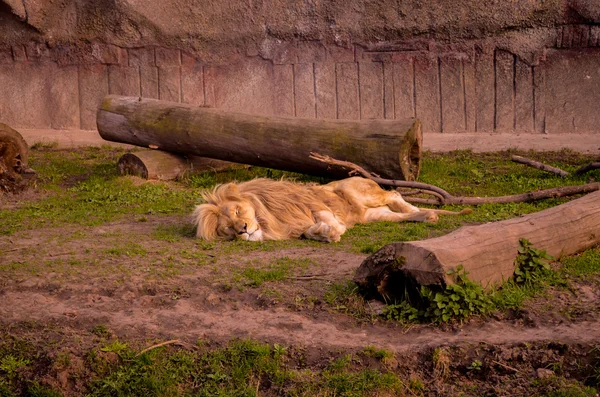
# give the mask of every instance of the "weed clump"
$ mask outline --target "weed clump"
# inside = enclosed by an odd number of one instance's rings
[[[474,282],[468,278],[468,272],[467,272],[461,264],[447,274],[454,278],[454,283],[446,286],[442,289],[437,289],[424,286],[420,288],[418,301],[415,303],[407,299],[396,303],[387,305],[383,312],[387,319],[403,322],[432,322],[437,323],[453,321],[463,321],[474,315],[486,315],[503,306],[506,296],[498,291],[487,291],[478,283]],[[538,285],[551,276],[553,272],[549,262],[554,259],[544,251],[533,248],[531,243],[525,239],[520,239],[518,254],[515,260],[515,269],[513,277],[507,284],[508,290],[513,285],[522,285],[533,286]]]

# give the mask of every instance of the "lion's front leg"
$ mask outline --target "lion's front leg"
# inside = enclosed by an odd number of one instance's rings
[[[342,234],[346,231],[346,227],[335,218],[334,214],[328,211],[321,211],[314,214],[315,216],[316,223],[303,233],[306,238],[324,242],[339,242]]]

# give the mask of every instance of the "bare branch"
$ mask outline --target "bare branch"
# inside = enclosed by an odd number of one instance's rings
[[[372,180],[381,185],[421,189],[425,193],[431,194],[438,197],[439,201],[435,200],[413,197],[406,197],[405,200],[409,202],[436,205],[452,204],[455,205],[478,205],[490,203],[511,203],[530,202],[544,199],[570,196],[580,194],[589,193],[600,189],[600,182],[591,183],[583,185],[569,186],[565,186],[513,195],[492,197],[466,197],[454,196],[442,189],[433,185],[416,182],[402,181],[385,179],[374,176],[359,166],[350,162],[337,160],[330,157],[321,155],[317,153],[311,153],[310,158],[330,164],[341,166],[357,172],[363,176]]]
[[[452,195],[446,191],[436,186],[418,182],[386,179],[375,176],[370,173],[363,168],[351,162],[333,159],[329,156],[322,155],[317,153],[311,152],[309,157],[311,158],[328,164],[337,165],[352,170],[349,172],[355,171],[364,177],[372,180],[381,185],[412,188],[436,192],[443,197],[452,197]]]
[[[574,173],[574,175],[582,175],[589,171],[596,169],[600,169],[600,162],[593,162],[576,170]]]
[[[569,172],[563,170],[559,168],[555,167],[530,159],[516,155],[511,156],[511,161],[527,165],[531,167],[535,168],[552,173],[553,173],[562,177],[566,177],[569,176]]]

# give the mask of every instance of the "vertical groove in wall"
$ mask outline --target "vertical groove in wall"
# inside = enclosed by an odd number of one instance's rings
[[[417,72],[415,64],[415,59],[411,57],[410,61],[412,62],[413,66],[413,117],[416,118],[417,116]]]
[[[383,118],[387,120],[386,103],[385,97],[386,91],[386,83],[385,85],[386,79],[386,75],[384,65],[385,64],[381,63],[382,75],[382,90],[383,110]]]
[[[81,65],[77,65],[77,84],[78,96],[79,124],[78,128],[82,130],[82,104],[81,83],[81,73],[80,71]]]
[[[314,113],[316,119],[318,116],[318,107],[317,92],[316,73],[316,63],[312,63],[313,79],[313,86],[314,106]]]
[[[395,71],[394,64],[390,63],[392,69],[391,73],[392,81],[392,95],[393,115],[392,119],[396,119],[396,102],[395,83],[396,85],[395,78]]]
[[[385,90],[385,71],[383,62],[380,62],[381,74],[381,90],[383,117],[385,120],[386,116],[386,111]]]
[[[362,120],[363,118],[362,102],[361,95],[361,87],[360,80],[361,82],[360,75],[361,69],[360,62],[355,62],[356,66],[357,74],[357,93],[358,101],[359,119]],[[355,51],[356,53],[356,48]],[[356,55],[355,58],[356,60]]]
[[[202,85],[204,101],[204,105],[207,106],[207,100],[206,81],[206,66],[204,65],[202,65],[202,77],[203,77],[202,81]]]
[[[493,64],[494,84],[494,107],[493,130],[495,131],[497,128],[497,110],[498,106],[497,95],[497,63],[496,56],[497,52],[494,48],[493,60]]]
[[[468,130],[467,111],[467,100],[466,85],[465,70],[464,63],[464,59],[462,59],[461,62],[461,71],[463,94],[464,119],[464,130],[466,131]]]
[[[182,68],[183,62],[183,55],[181,50],[179,50],[179,99],[179,103],[183,103],[183,75],[182,77],[183,71],[183,66]]]
[[[536,124],[536,105],[535,84],[535,68],[532,66],[530,66],[531,70],[531,81],[532,89],[531,93],[532,97],[532,107],[533,127],[533,131],[535,132],[537,131]]]
[[[516,103],[517,81],[517,55],[513,54],[513,88],[512,97],[513,119],[513,131],[516,131],[517,127],[517,108]]]
[[[297,117],[296,95],[296,64],[292,64],[292,101],[293,113],[294,117]]]
[[[336,119],[339,119],[339,101],[338,99],[339,95],[338,80],[337,63],[335,63],[334,66],[335,87],[335,101],[336,115]]]
[[[441,59],[438,55],[437,60],[438,84],[438,97],[440,118],[439,123],[439,130],[440,132],[444,132],[443,120],[443,108],[442,87],[441,65]]]

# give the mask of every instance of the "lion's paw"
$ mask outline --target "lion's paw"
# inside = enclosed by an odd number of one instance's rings
[[[439,218],[438,214],[432,211],[427,211],[425,217],[424,222],[428,223],[432,223],[434,224],[438,222]]]

